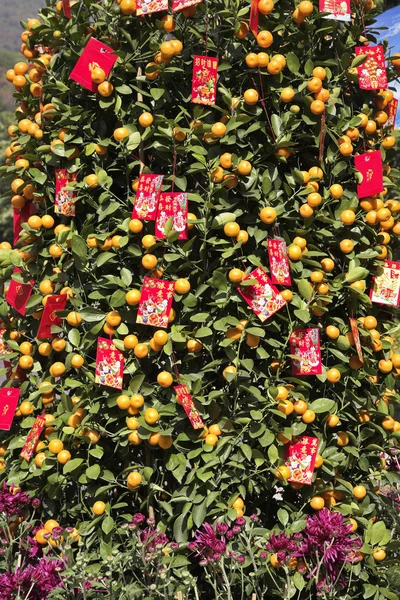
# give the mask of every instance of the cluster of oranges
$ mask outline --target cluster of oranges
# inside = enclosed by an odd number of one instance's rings
[[[172,39],[162,43],[159,50],[154,57],[154,61],[146,64],[145,71],[146,78],[151,81],[157,79],[159,75],[159,64],[168,65],[172,58],[178,55],[182,52],[183,48],[182,42],[177,39]],[[173,31],[175,24],[173,18],[169,15],[164,18],[163,22],[165,31]]]
[[[49,545],[53,548],[56,548],[62,545],[64,538],[63,536],[52,536],[53,530],[61,526],[60,525],[59,522],[53,519],[48,519],[44,524],[35,534],[34,538],[41,546],[45,546]],[[79,532],[76,528],[72,528],[74,529],[68,533],[66,538],[70,544],[79,542],[81,537]]]

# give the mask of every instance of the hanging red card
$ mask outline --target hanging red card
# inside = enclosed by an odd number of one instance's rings
[[[20,394],[20,388],[0,388],[0,430],[10,430],[12,424]]]
[[[75,216],[75,204],[76,192],[65,188],[70,186],[76,182],[77,178],[77,173],[70,173],[65,169],[55,169],[55,175],[56,183],[55,200],[54,213],[66,216]]]
[[[290,337],[290,353],[292,356],[292,374],[297,376],[314,375],[320,375],[322,372],[322,368],[320,344],[320,333],[318,328],[306,328],[304,329],[294,329]]]
[[[136,323],[166,328],[168,327],[168,317],[171,309],[175,284],[171,282],[149,277],[144,277],[140,302],[138,308]]]
[[[113,52],[115,51],[112,48],[93,38],[90,38],[70,75],[70,78],[92,92],[96,92],[98,85],[92,81],[91,74],[94,69],[98,67],[104,70],[107,78],[110,73],[112,68],[118,57]]]
[[[370,291],[370,298],[372,302],[379,304],[399,307],[400,303],[400,263],[389,261],[385,261],[384,266],[380,268],[382,272],[377,276],[373,278],[373,285]]]
[[[358,155],[354,157],[355,168],[361,173],[363,178],[361,183],[357,185],[357,193],[359,198],[363,198],[372,195],[378,194],[382,192],[384,188],[383,181],[383,168],[381,150],[377,150],[372,152]]]
[[[383,46],[379,45],[380,46],[360,46],[355,48],[356,56],[367,55],[368,57],[365,62],[357,67],[360,89],[366,90],[387,89],[388,85]]]
[[[65,294],[59,295],[49,296],[43,311],[36,338],[39,339],[53,338],[57,336],[57,334],[51,332],[51,326],[61,326],[61,318],[57,316],[57,312],[65,309],[68,296]]]
[[[276,237],[275,239],[268,239],[267,244],[271,277],[271,283],[289,286],[292,285],[290,274],[290,268],[287,254],[287,250],[285,241]]]
[[[359,360],[363,363],[364,362],[361,343],[356,319],[352,318],[349,318],[351,329],[351,333],[352,333]]]
[[[257,37],[258,33],[259,25],[259,15],[258,6],[259,0],[251,0],[250,12],[250,16],[249,23],[250,29],[255,37]]]
[[[40,436],[45,426],[46,422],[46,416],[42,415],[37,416],[33,425],[28,435],[21,452],[20,457],[28,461],[32,458],[34,452],[39,441]]]
[[[207,105],[214,105],[216,102],[216,96],[218,69],[218,58],[206,56],[195,55],[193,61],[192,90],[192,103]]]
[[[105,338],[98,338],[96,360],[95,383],[118,389],[122,389],[123,385],[124,357],[122,353],[115,347],[112,341]]]
[[[174,12],[179,11],[192,6],[199,4],[203,0],[173,0],[172,5],[172,11]]]
[[[195,405],[186,385],[181,385],[177,386],[174,386],[175,394],[176,392],[177,401],[184,409],[191,424],[194,429],[200,429],[205,427],[204,423],[200,414]]]
[[[62,4],[63,10],[65,17],[70,18],[72,18],[71,8],[70,4],[70,0],[62,0]]]
[[[19,239],[20,232],[22,231],[22,224],[27,222],[30,216],[36,213],[36,205],[32,202],[27,202],[23,208],[19,209],[13,209],[13,220],[14,246],[16,245]]]
[[[334,19],[340,21],[351,21],[350,0],[319,0],[319,11],[322,12],[331,13],[325,17],[327,18]]]
[[[259,267],[245,277],[243,281],[250,279],[256,279],[258,283],[253,285],[238,287],[238,291],[253,311],[259,318],[263,322],[270,318],[273,314],[286,305],[286,303],[279,291],[272,283],[263,268]]]
[[[388,119],[385,125],[386,128],[391,127],[392,131],[395,128],[396,120],[398,105],[398,99],[394,98],[387,104],[386,111],[388,115]]]
[[[141,16],[150,14],[161,11],[168,10],[168,0],[137,0],[136,5],[136,15]]]
[[[187,239],[188,198],[188,194],[184,192],[167,192],[161,194],[158,205],[155,229],[155,237],[162,240],[165,236],[164,228],[168,220],[173,216],[173,222],[171,231],[175,231],[179,232],[178,240]]]
[[[22,315],[26,315],[26,305],[31,295],[34,283],[32,278],[29,283],[20,283],[11,278],[11,280],[8,291],[5,299],[8,304],[14,308]],[[21,273],[21,269],[14,267],[14,273]]]
[[[286,448],[285,465],[290,469],[291,473],[290,477],[288,477],[288,481],[300,484],[311,485],[314,472],[319,440],[315,437],[307,436],[300,436],[292,439]]]
[[[155,220],[164,176],[163,175],[147,174],[140,175],[134,206],[132,212],[132,219],[147,220]]]

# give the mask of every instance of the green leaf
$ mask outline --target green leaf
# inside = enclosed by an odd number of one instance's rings
[[[308,405],[308,408],[318,414],[320,413],[332,411],[336,404],[334,400],[329,399],[325,398],[321,398],[314,401]]]
[[[86,474],[89,479],[91,479],[95,480],[99,477],[101,469],[100,470],[100,465],[96,464],[95,464],[90,467],[86,469]]]
[[[108,515],[103,519],[102,524],[102,528],[103,532],[107,535],[111,533],[111,532],[114,528],[115,524],[114,519],[110,516]]]
[[[288,70],[289,69],[292,73],[299,74],[300,62],[296,54],[292,52],[288,52],[285,56],[286,58]]]
[[[313,287],[311,286],[309,281],[305,279],[301,279],[296,281],[297,286],[299,291],[299,293],[304,299],[308,301],[312,297],[313,291]]]
[[[207,510],[207,498],[206,498],[199,504],[194,505],[192,512],[192,516],[194,524],[198,527],[200,527],[203,523],[205,519]]]
[[[362,280],[367,278],[369,274],[369,270],[365,268],[361,267],[356,267],[354,268],[349,270],[349,272],[345,280],[346,283],[352,283],[358,280]]]
[[[72,472],[77,469],[82,465],[84,459],[78,458],[74,459],[72,459],[65,464],[63,468],[63,473],[66,474]]]

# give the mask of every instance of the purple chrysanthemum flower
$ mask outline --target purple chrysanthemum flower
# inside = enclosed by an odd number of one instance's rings
[[[9,490],[5,482],[4,482],[2,491],[0,493],[0,512],[5,513],[8,519],[13,516],[21,516],[30,504],[30,499],[28,494],[23,492],[19,489],[12,486]]]
[[[146,517],[142,514],[141,513],[137,513],[132,516],[132,523],[136,525],[138,525],[145,521]]]
[[[195,549],[198,555],[203,558],[207,557],[216,560],[216,555],[220,555],[226,551],[226,542],[224,536],[218,537],[217,531],[213,528],[212,524],[204,523],[201,529],[196,531],[193,541],[196,547]]]

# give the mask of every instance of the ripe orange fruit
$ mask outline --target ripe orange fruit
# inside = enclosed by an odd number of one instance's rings
[[[359,485],[353,488],[353,495],[356,499],[360,500],[364,499],[367,494],[367,491],[365,487],[361,485]]]
[[[72,311],[67,315],[66,319],[69,325],[76,327],[82,322],[82,316],[76,311]]]
[[[266,15],[270,14],[273,10],[274,9],[274,5],[273,0],[260,0],[258,3],[258,10],[261,14]]]
[[[135,13],[136,11],[136,0],[121,0],[121,2],[119,3],[121,11],[124,15],[131,15]]]
[[[113,136],[115,140],[119,142],[129,137],[129,130],[125,127],[121,127],[114,130]]]
[[[258,102],[259,98],[259,96],[258,92],[254,89],[249,89],[245,91],[244,96],[244,100],[246,104],[250,105],[254,105]]]
[[[259,52],[257,55],[258,59],[258,66],[261,67],[267,67],[269,63],[269,57],[267,53],[263,52]]]
[[[301,400],[297,400],[294,404],[294,410],[297,414],[302,415],[303,415],[306,413],[307,409],[307,404],[305,401]]]
[[[317,454],[315,462],[315,468],[320,468],[322,466],[323,462],[323,457],[319,454]]]
[[[313,3],[308,0],[303,0],[298,6],[297,8],[301,15],[305,16],[309,16],[313,11]]]
[[[257,38],[257,43],[259,46],[263,48],[267,48],[271,46],[273,42],[273,38],[272,34],[268,31],[267,30],[263,30],[258,33],[256,40]]]
[[[25,370],[29,370],[33,367],[34,361],[33,357],[28,355],[25,355],[21,356],[18,363],[21,368]]]
[[[84,357],[78,354],[74,354],[71,359],[71,366],[77,369],[79,369],[83,366],[84,362]]]
[[[315,67],[312,72],[313,77],[319,78],[322,82],[326,77],[326,70],[322,67],[321,67],[317,66],[319,67]]]
[[[138,487],[141,483],[142,481],[142,477],[140,473],[136,471],[132,471],[132,472],[128,474],[127,481],[127,485],[129,489],[133,489]]]
[[[325,503],[324,498],[320,496],[315,496],[311,499],[310,504],[311,508],[312,508],[315,510],[321,510],[323,507],[324,509]]]
[[[139,117],[139,124],[143,127],[149,127],[154,122],[154,118],[152,114],[148,112],[143,112]]]
[[[302,418],[303,422],[308,424],[314,422],[316,416],[313,410],[307,409],[302,416]]]
[[[283,297],[286,302],[291,302],[293,298],[293,293],[290,291],[292,290],[283,290],[280,292],[282,297]]]
[[[293,403],[289,400],[282,400],[278,405],[278,410],[284,414],[284,415],[288,416],[293,412],[294,408],[294,407]]]
[[[175,280],[175,287],[174,285],[175,292],[181,295],[187,294],[190,290],[191,286],[189,281],[186,279],[182,278]]]
[[[334,270],[335,264],[333,260],[329,258],[325,258],[320,261],[320,262],[322,269],[326,272],[330,272]]]
[[[173,378],[171,374],[167,371],[163,371],[159,373],[157,377],[157,381],[160,386],[164,388],[167,388],[171,386],[173,382]]]
[[[99,516],[105,513],[106,504],[102,501],[96,501],[92,507],[92,510],[95,515]],[[127,0],[122,0],[123,2]]]
[[[245,176],[250,174],[252,170],[252,166],[250,162],[246,160],[241,160],[238,165],[237,168],[239,174]]]
[[[67,450],[63,450],[57,454],[57,461],[61,464],[63,465],[67,463],[71,458],[71,453]]]
[[[250,53],[246,56],[245,60],[246,64],[249,68],[254,68],[258,66],[258,55],[255,53]]]
[[[275,470],[274,474],[277,479],[282,480],[286,480],[291,476],[291,472],[289,468],[285,465],[281,465]]]
[[[289,88],[285,88],[281,91],[280,98],[283,102],[287,103],[292,101],[295,95],[295,91],[292,88],[288,87]]]
[[[340,219],[344,225],[345,225],[349,226],[353,224],[356,218],[356,216],[353,210],[344,210],[340,215]]]
[[[239,234],[240,228],[239,224],[235,222],[231,221],[231,222],[226,223],[224,227],[224,232],[226,236],[231,237],[235,237]]]
[[[352,252],[354,248],[354,243],[352,240],[348,239],[345,239],[340,242],[340,249],[344,254],[348,254]]]
[[[113,85],[109,82],[107,81],[103,81],[105,82],[100,83],[97,89],[97,92],[103,97],[108,97],[113,93],[114,89]]]
[[[385,550],[381,548],[378,548],[373,551],[373,558],[378,562],[382,561],[386,558],[386,554]]]
[[[341,374],[339,370],[335,368],[332,368],[328,370],[326,376],[327,376],[327,380],[331,383],[336,383],[340,380],[341,376]]]
[[[347,446],[349,442],[349,437],[347,433],[343,431],[339,431],[337,434],[337,446],[342,447]]]
[[[249,27],[247,23],[242,21],[242,22],[239,23],[239,27],[235,34],[238,39],[243,39],[247,37],[249,31]]]
[[[265,207],[259,212],[259,217],[262,222],[266,224],[271,224],[275,222],[277,217],[276,211],[274,208],[270,207]]]
[[[308,90],[312,93],[317,93],[321,90],[322,86],[322,81],[318,77],[314,77],[308,81],[307,86]]]
[[[227,375],[236,375],[237,371],[236,367],[233,365],[229,365],[223,369],[223,376],[227,381]]]
[[[56,454],[57,454],[63,450],[64,446],[63,442],[60,440],[58,439],[54,439],[49,442],[48,449],[51,453]]]
[[[302,254],[302,249],[298,246],[295,244],[291,244],[288,248],[287,252],[290,259],[294,261],[296,261],[300,259]]]
[[[58,377],[62,376],[65,372],[66,368],[64,364],[61,362],[55,362],[50,368],[50,375],[53,377]]]
[[[138,290],[133,289],[127,292],[125,297],[127,304],[132,306],[137,305],[140,301],[141,296],[141,292]]]
[[[387,373],[391,372],[393,368],[393,364],[391,360],[387,360],[381,359],[378,364],[378,368],[381,372],[386,373]]]
[[[218,437],[216,435],[212,434],[207,434],[207,436],[205,438],[205,443],[209,445],[214,446],[216,445],[218,441]]]

